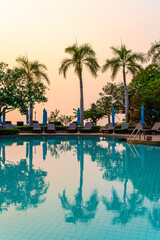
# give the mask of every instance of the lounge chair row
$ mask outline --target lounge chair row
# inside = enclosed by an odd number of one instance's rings
[[[92,131],[92,124],[91,122],[87,122],[82,130],[81,128],[80,131],[82,132],[88,132]],[[49,123],[47,126],[46,132],[50,133],[54,133],[56,130],[55,125],[53,123]],[[41,124],[39,123],[33,123],[33,132],[42,132]],[[67,131],[70,132],[77,132],[77,127],[76,123],[70,123],[68,128]]]
[[[102,131],[103,133],[107,132],[105,133],[110,133],[114,131],[116,133],[128,133],[134,129],[129,129],[129,123],[124,123],[121,127],[120,129],[115,129],[115,127],[114,125],[113,127],[111,122],[108,127],[109,128],[103,128]],[[144,134],[147,133],[151,134],[152,133],[157,133],[160,128],[160,122],[156,122],[153,126],[152,129],[143,129],[143,125],[142,127],[141,123],[138,123],[135,128],[134,131],[139,130],[141,130]]]

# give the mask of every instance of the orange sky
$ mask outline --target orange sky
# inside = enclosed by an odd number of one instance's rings
[[[73,114],[72,110],[79,107],[79,82],[72,69],[69,70],[66,80],[57,73],[62,59],[66,56],[64,52],[65,47],[72,44],[77,40],[79,45],[83,43],[90,43],[96,52],[100,67],[104,64],[105,59],[111,57],[110,45],[119,46],[122,42],[134,51],[141,51],[146,52],[149,48],[152,41],[159,40],[160,24],[160,19],[159,14],[160,4],[160,0],[137,0],[133,1],[125,0],[83,0],[79,1],[71,0],[6,0],[1,2],[0,7],[0,27],[1,31],[0,46],[0,61],[7,63],[11,67],[16,65],[15,61],[16,57],[27,54],[30,60],[38,60],[42,63],[46,64],[48,68],[48,75],[51,81],[50,90],[47,92],[48,102],[44,104],[36,105],[37,118],[41,123],[42,119],[42,110],[44,106],[49,113],[57,108],[60,109],[62,114]],[[110,72],[103,74],[100,71],[96,80],[85,70],[83,75],[84,85],[84,100],[85,108],[88,108],[91,103],[96,101],[101,90],[105,83],[110,81]],[[7,119],[15,122],[18,120],[26,120],[16,110],[11,113],[7,114]],[[121,75],[118,75],[117,81],[121,81]]]

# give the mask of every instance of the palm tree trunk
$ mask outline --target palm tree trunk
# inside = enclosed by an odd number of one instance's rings
[[[125,90],[125,122],[128,123],[129,123],[129,101],[128,90],[126,82],[126,74],[124,68],[123,71],[123,78]]]
[[[83,94],[83,84],[82,80],[82,76],[81,72],[79,76],[80,84],[80,126],[83,127],[84,126],[83,115],[84,109]]]
[[[32,102],[30,102],[29,113],[29,125],[32,126],[33,126],[33,113]]]

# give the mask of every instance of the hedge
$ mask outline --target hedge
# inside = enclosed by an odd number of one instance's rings
[[[10,128],[6,129],[8,128],[2,128],[4,129],[0,129],[0,135],[16,135],[20,133],[20,130],[15,128],[16,129],[8,129]]]
[[[17,126],[14,128],[20,130],[20,132],[32,132],[32,128],[33,130],[32,126]]]

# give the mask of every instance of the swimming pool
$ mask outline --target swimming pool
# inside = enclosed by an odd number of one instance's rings
[[[93,137],[50,137],[6,138],[0,139],[0,239],[7,240],[48,240],[52,239],[59,240],[101,240],[105,239],[110,240],[160,239],[160,148],[156,147],[139,145],[130,145],[117,139]]]

